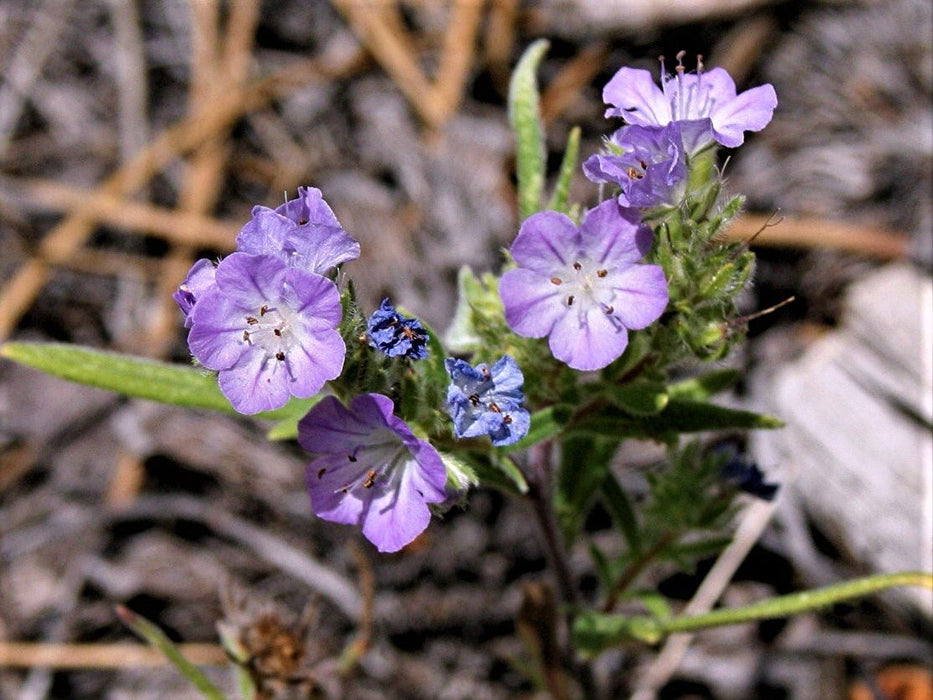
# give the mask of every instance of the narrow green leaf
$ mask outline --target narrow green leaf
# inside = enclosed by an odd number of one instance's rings
[[[298,432],[298,423],[314,405],[324,398],[325,394],[319,394],[309,399],[292,399],[286,406],[278,411],[283,412],[288,412],[288,416],[283,418],[266,432],[266,436],[269,440],[278,441],[289,440],[297,438]]]
[[[186,678],[190,681],[197,691],[210,700],[224,700],[224,694],[193,664],[185,658],[177,646],[153,623],[122,606],[117,606],[116,611],[122,622],[151,646],[164,654],[171,664]]]
[[[638,416],[646,416],[658,414],[667,406],[669,398],[666,388],[663,383],[646,380],[637,380],[621,386],[608,385],[603,388],[603,392],[610,401],[628,413]]]
[[[520,218],[523,220],[540,209],[545,175],[545,156],[544,133],[540,112],[536,71],[550,45],[547,40],[539,39],[528,47],[517,64],[509,85],[508,110],[510,124],[516,138],[516,169],[518,189],[518,205]]]
[[[556,184],[548,205],[548,209],[566,213],[570,212],[569,194],[573,176],[577,171],[581,133],[581,128],[573,127],[569,134],[567,144],[560,167]]]
[[[668,394],[671,399],[678,399],[694,401],[704,401],[732,386],[742,374],[738,369],[727,368],[710,372],[701,376],[670,384],[667,388]]]
[[[212,410],[239,415],[219,390],[215,376],[205,371],[191,367],[171,364],[68,344],[50,343],[10,342],[0,346],[0,355],[9,359],[67,380],[123,394],[132,397],[152,400],[165,404]],[[277,410],[256,414],[258,418],[277,418],[290,416],[288,406]]]
[[[507,492],[525,494],[528,490],[528,485],[521,471],[510,456],[492,454],[492,464],[478,461],[474,463],[476,473],[482,483],[495,486]]]

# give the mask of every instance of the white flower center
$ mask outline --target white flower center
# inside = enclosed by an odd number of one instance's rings
[[[563,304],[570,309],[576,309],[581,322],[585,323],[587,313],[595,308],[610,317],[615,319],[615,309],[613,305],[616,295],[611,283],[607,281],[610,270],[584,258],[573,262],[568,270],[561,276],[553,276],[550,281],[556,285],[560,285],[564,293]]]
[[[284,361],[289,351],[296,343],[294,336],[291,309],[284,305],[280,306],[274,306],[270,304],[263,304],[256,312],[245,317],[246,328],[243,333],[243,341],[252,346],[261,349],[269,359],[273,358],[279,361]]]

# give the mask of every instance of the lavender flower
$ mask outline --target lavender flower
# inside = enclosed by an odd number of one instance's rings
[[[307,480],[313,512],[327,521],[361,526],[363,534],[382,552],[395,552],[414,540],[430,523],[429,503],[442,503],[445,499],[446,470],[439,454],[430,444],[415,437],[404,421],[393,415],[393,400],[379,394],[365,394],[354,397],[348,409],[332,396],[324,397],[299,423],[299,444],[317,456],[308,467]]]
[[[401,315],[388,300],[384,298],[379,309],[374,312],[368,320],[367,327],[371,345],[390,357],[403,356],[416,360],[424,359],[428,356],[427,339],[427,331],[417,319]]]
[[[723,68],[715,68],[705,73],[699,60],[696,74],[685,74],[680,52],[674,76],[665,74],[662,60],[661,89],[657,87],[649,71],[624,67],[617,72],[604,88],[603,97],[605,103],[612,105],[606,112],[606,117],[622,117],[629,124],[645,126],[663,126],[673,122],[680,123],[684,143],[691,154],[714,141],[728,147],[735,147],[743,144],[745,131],[760,131],[769,123],[777,104],[777,97],[773,87],[769,84],[756,87],[737,95],[734,81]]]
[[[320,274],[325,274],[336,265],[358,258],[360,253],[360,245],[340,225],[333,212],[323,199],[320,189],[298,187],[298,198],[288,201],[274,210],[261,206],[253,207],[251,221],[244,225],[237,237],[237,251],[258,255],[271,255],[279,257],[289,265]]]
[[[219,387],[238,412],[250,414],[283,406],[291,396],[306,398],[315,395],[327,380],[336,378],[341,373],[346,347],[337,329],[342,315],[339,293],[335,284],[326,277],[288,266],[278,257],[233,253],[218,264],[215,274],[215,285],[199,296],[191,314],[192,328],[188,340],[190,350],[202,365],[218,372]]]
[[[488,435],[496,446],[510,445],[518,441],[527,434],[530,424],[529,412],[520,407],[525,398],[522,391],[523,375],[514,359],[507,355],[496,362],[491,369],[485,364],[479,364],[475,368],[465,361],[451,358],[446,359],[445,365],[452,382],[447,392],[447,410],[453,419],[455,435],[460,438]]]
[[[662,205],[676,205],[684,195],[687,170],[684,147],[678,122],[674,122],[662,127],[638,126],[628,126],[618,130],[608,139],[609,153],[595,154],[585,161],[583,167],[586,177],[596,183],[614,183],[620,187],[619,204],[626,207],[650,208]]]
[[[199,297],[215,285],[215,268],[212,262],[206,259],[199,259],[191,267],[185,280],[178,288],[173,297],[181,311],[185,314],[184,327],[189,329],[192,324],[192,312]]]
[[[534,338],[548,336],[550,349],[556,358],[579,370],[595,370],[606,366],[622,354],[628,343],[627,329],[642,329],[659,318],[668,303],[667,283],[661,266],[636,264],[649,250],[652,238],[649,228],[626,217],[615,201],[607,201],[587,212],[579,228],[566,215],[550,211],[537,213],[525,220],[511,248],[512,257],[519,267],[505,273],[500,281],[499,292],[504,305],[507,324],[519,335]]]

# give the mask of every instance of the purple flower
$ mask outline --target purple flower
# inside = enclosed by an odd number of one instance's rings
[[[452,382],[448,387],[447,400],[447,410],[453,419],[455,435],[460,439],[488,435],[496,446],[510,445],[518,441],[527,434],[530,424],[529,412],[520,407],[525,398],[522,391],[523,375],[514,359],[507,355],[501,358],[489,369],[486,364],[479,364],[475,368],[463,360],[450,358],[446,359],[445,365]]]
[[[307,481],[313,510],[317,516],[328,521],[361,526],[363,534],[382,552],[396,552],[413,540],[428,526],[431,515],[428,504],[445,501],[446,470],[438,452],[426,441],[416,438],[404,421],[393,415],[393,400],[379,394],[363,394],[355,397],[347,409],[333,396],[324,397],[299,423],[299,444],[317,456],[307,469]]]
[[[680,52],[674,76],[665,74],[662,61],[661,89],[656,85],[649,71],[624,67],[617,72],[604,88],[603,97],[605,103],[612,105],[606,112],[606,117],[622,117],[629,124],[644,126],[663,126],[675,121],[680,123],[684,143],[690,153],[714,141],[728,147],[735,147],[743,144],[745,131],[760,131],[769,123],[778,102],[774,88],[769,84],[756,87],[737,95],[734,81],[723,68],[716,68],[705,73],[700,62],[696,74],[686,74],[681,63],[683,52]]]
[[[500,281],[499,292],[504,305],[507,324],[519,335],[534,338],[548,336],[550,349],[556,358],[579,370],[596,370],[606,366],[622,354],[628,343],[627,329],[642,329],[659,318],[668,303],[667,283],[661,266],[635,264],[650,250],[652,235],[647,227],[626,217],[616,201],[610,200],[587,212],[579,228],[566,215],[551,211],[537,213],[525,220],[511,248],[512,257],[519,267],[505,273]]]
[[[684,148],[678,123],[674,122],[662,127],[638,126],[627,126],[616,131],[609,139],[609,153],[592,155],[583,165],[584,173],[591,181],[601,183],[613,183],[621,187],[618,203],[626,207],[648,208],[663,205],[676,205],[684,195],[687,170]]]
[[[288,201],[274,210],[261,206],[253,207],[251,220],[242,228],[237,237],[237,251],[258,255],[271,255],[281,258],[291,267],[296,267],[323,275],[337,265],[358,258],[360,253],[360,244],[346,233],[337,220],[333,212],[323,199],[320,189],[298,187],[298,198]]]
[[[178,288],[173,297],[181,311],[185,314],[184,327],[189,329],[192,324],[192,312],[199,297],[215,285],[215,268],[212,262],[206,259],[200,259],[193,264],[185,280]]]
[[[342,315],[339,293],[335,284],[327,278],[301,269],[289,267],[278,257],[233,253],[220,262],[215,273],[215,285],[200,296],[191,314],[192,327],[188,340],[190,351],[203,366],[219,372],[219,387],[238,412],[250,414],[283,406],[291,396],[307,398],[317,393],[326,381],[337,377],[342,369],[346,347],[337,329]]]
[[[390,357],[403,356],[416,360],[424,359],[428,356],[427,341],[427,331],[417,319],[401,315],[388,300],[384,298],[379,309],[374,312],[368,320],[367,327],[371,345]]]

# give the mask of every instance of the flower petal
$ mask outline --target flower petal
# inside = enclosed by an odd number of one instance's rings
[[[218,383],[222,393],[228,398],[237,412],[245,414],[253,414],[282,407],[289,401],[289,377],[285,363],[269,357],[259,349],[246,351],[239,362],[231,368],[219,371]]]
[[[554,357],[568,364],[571,368],[583,371],[599,370],[623,354],[628,342],[627,331],[621,324],[614,323],[610,317],[596,308],[592,308],[583,313],[568,313],[558,321],[549,337],[549,345]]]
[[[529,269],[520,268],[506,272],[499,281],[499,293],[504,305],[506,322],[515,332],[525,337],[538,338],[548,334],[556,322],[565,312],[560,285],[555,285],[546,277]]]
[[[546,274],[558,267],[565,266],[570,263],[576,252],[577,228],[569,217],[556,211],[545,211],[534,214],[524,221],[510,249],[513,258],[520,266]]]
[[[671,107],[667,98],[655,82],[650,72],[646,70],[623,67],[612,77],[603,90],[603,102],[614,106],[606,110],[605,117],[622,117],[630,124],[663,126],[672,120]]]
[[[649,228],[640,222],[642,216],[637,211],[621,208],[615,200],[607,200],[587,212],[581,225],[584,255],[593,262],[609,266],[633,264],[642,258],[650,249],[653,237]]]
[[[735,147],[744,143],[744,131],[759,131],[770,123],[777,104],[776,92],[769,83],[745,91],[729,102],[716,107],[712,114],[713,130],[718,142],[728,147]]]
[[[623,270],[613,271],[608,279],[613,289],[613,297],[614,315],[629,329],[638,330],[646,327],[658,319],[666,308],[669,298],[668,286],[663,269],[657,265],[635,265]]]

